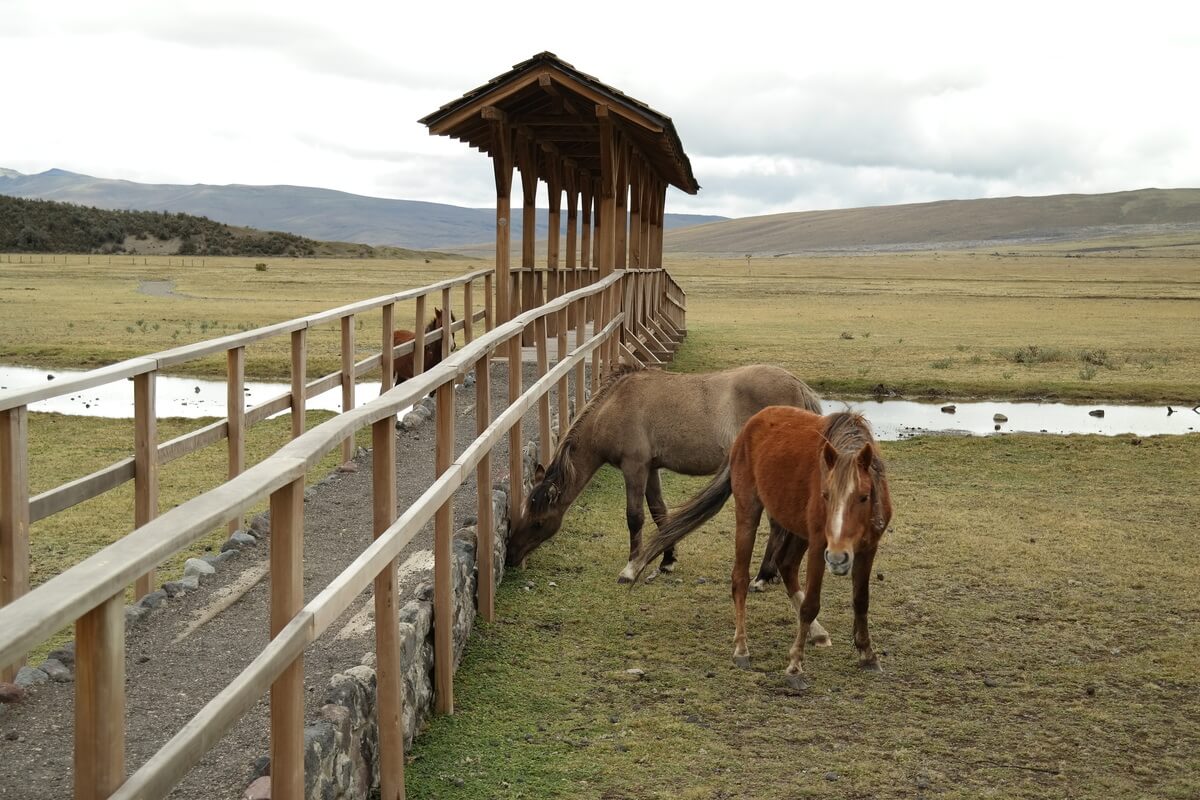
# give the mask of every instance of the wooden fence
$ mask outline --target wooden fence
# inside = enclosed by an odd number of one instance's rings
[[[685,297],[668,273],[661,270],[619,271],[575,290],[564,284],[558,297],[495,327],[490,270],[241,334],[128,361],[47,388],[0,394],[0,543],[5,591],[0,616],[0,664],[18,665],[24,654],[70,623],[76,625],[75,797],[163,797],[258,699],[270,688],[272,789],[275,798],[300,798],[303,792],[303,652],[370,583],[374,586],[382,798],[403,797],[403,741],[396,585],[397,555],[432,517],[435,531],[434,574],[436,710],[453,713],[450,555],[453,493],[475,469],[478,497],[479,611],[486,620],[493,619],[491,451],[506,436],[509,443],[510,504],[514,515],[522,505],[521,417],[536,404],[543,456],[550,448],[550,391],[556,387],[560,425],[568,421],[568,375],[574,374],[577,411],[583,407],[586,360],[590,358],[592,390],[620,359],[652,364],[675,347],[684,334]],[[238,526],[247,510],[267,497],[271,506],[271,643],[157,753],[127,779],[124,761],[125,681],[124,598],[131,581],[148,588],[156,565],[220,525]],[[129,377],[135,380],[135,457],[30,500],[26,489],[26,408],[36,400]],[[308,604],[303,606],[303,496],[306,471],[368,424],[372,427],[374,543]],[[28,576],[28,523],[133,478],[136,484],[135,531],[30,592],[15,591]],[[222,350],[229,354],[230,418],[174,441],[158,445],[154,437],[153,378],[158,370]],[[428,371],[391,389],[391,357],[413,351],[420,367],[422,338],[405,347],[392,348],[395,303],[412,298],[420,324],[427,295],[441,293],[444,307],[459,284],[464,287],[466,314],[459,324],[469,343]],[[436,480],[411,507],[396,515],[395,414],[436,391]],[[231,441],[229,481],[155,518],[156,466],[223,438]],[[292,337],[293,390],[246,412],[240,386],[246,343],[285,333]],[[258,464],[243,470],[239,444],[248,424],[291,406],[294,439]],[[336,319],[342,320],[343,369],[310,383],[304,374],[306,329]],[[455,457],[453,382],[472,372],[476,376],[477,438]],[[353,362],[353,315],[382,308],[381,351],[363,361]],[[304,399],[342,383],[343,414],[303,433]],[[509,360],[508,407],[491,420],[489,365],[494,356]],[[354,409],[353,379],[381,366],[385,390],[378,399]],[[532,328],[539,379],[526,390],[522,385],[522,337]],[[485,311],[473,311],[471,284],[485,282]],[[472,341],[472,323],[482,319],[490,332]],[[548,343],[552,332],[557,346],[555,367],[549,368]],[[577,344],[567,352],[569,332]]]

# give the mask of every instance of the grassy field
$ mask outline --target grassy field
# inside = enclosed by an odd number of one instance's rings
[[[688,294],[690,344],[676,365],[681,370],[705,370],[756,361],[780,363],[828,395],[868,395],[880,384],[907,396],[1100,399],[1200,403],[1200,250],[1155,249],[1156,257],[1137,257],[1138,249],[1088,253],[1067,259],[1077,244],[1059,250],[1023,250],[998,256],[985,253],[901,253],[866,256],[728,260],[677,257],[670,268]]]
[[[607,467],[566,519],[565,530],[506,578],[498,596],[498,623],[479,627],[456,678],[456,716],[437,718],[416,743],[407,775],[409,796],[424,798],[872,798],[1193,798],[1200,795],[1199,599],[1194,584],[1200,565],[1192,522],[1200,512],[1200,436],[1154,438],[1134,448],[1126,438],[1015,436],[985,439],[935,438],[885,444],[897,517],[880,548],[872,594],[872,631],[885,673],[860,674],[852,645],[848,580],[826,579],[821,615],[835,646],[809,653],[809,692],[793,695],[782,681],[796,618],[781,588],[749,598],[750,672],[732,666],[731,508],[682,543],[678,576],[628,590],[613,581],[625,560],[623,491],[619,473]],[[671,478],[664,490],[672,503],[686,497],[704,482]]]

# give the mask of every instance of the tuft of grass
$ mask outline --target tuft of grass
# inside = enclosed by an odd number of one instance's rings
[[[1096,365],[1090,363],[1086,363],[1079,369],[1079,378],[1085,381],[1089,381],[1093,379],[1097,373],[1098,369]]]
[[[931,368],[942,370],[949,369],[954,363],[952,358],[943,358],[935,360],[930,363]]]
[[[1011,362],[1024,365],[1042,364],[1063,361],[1065,356],[1062,350],[1058,348],[1043,347],[1036,345],[1028,345],[1009,351],[1002,352],[1002,356]]]
[[[1080,351],[1078,355],[1079,360],[1086,365],[1116,369],[1116,365],[1109,355],[1107,350],[1103,349],[1086,349]]]

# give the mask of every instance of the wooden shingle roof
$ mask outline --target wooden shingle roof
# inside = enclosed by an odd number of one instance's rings
[[[625,137],[660,179],[691,195],[700,189],[671,118],[559,59],[552,53],[540,53],[421,119],[433,135],[445,135],[464,142],[494,157],[493,127],[482,115],[483,108],[498,108],[512,126],[584,170],[600,174],[600,127],[596,113],[597,106],[605,106]]]

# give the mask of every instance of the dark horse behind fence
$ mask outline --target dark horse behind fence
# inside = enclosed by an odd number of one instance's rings
[[[730,447],[745,421],[768,405],[790,405],[820,413],[819,397],[803,382],[782,368],[768,365],[750,365],[708,374],[686,374],[622,367],[609,377],[560,441],[550,465],[535,468],[534,485],[511,532],[507,560],[510,565],[520,564],[529,554],[558,531],[565,513],[602,464],[610,464],[622,470],[625,482],[631,558],[639,552],[644,521],[643,498],[657,524],[667,516],[658,472],[661,468],[688,475],[711,475],[726,464]],[[667,549],[659,569],[670,572],[675,562],[674,549]],[[770,546],[759,577],[774,578]]]
[[[414,352],[409,352],[394,358],[393,364],[393,379],[394,386],[414,376]],[[425,344],[424,349],[423,369],[427,370],[440,363],[442,356],[442,344],[440,340]],[[444,313],[442,309],[435,308],[433,317],[425,326],[425,333],[429,334],[441,329],[443,325]],[[393,348],[405,343],[415,340],[415,334],[411,330],[401,329],[393,332]],[[456,350],[456,343],[452,332],[455,316],[451,311],[450,351]]]
[[[645,570],[650,561],[715,515],[731,495],[735,498],[736,538],[732,585],[735,613],[734,662],[745,668],[750,663],[745,633],[745,605],[749,576],[748,571],[757,528],[765,511],[774,522],[791,532],[794,541],[779,550],[777,564],[800,623],[786,672],[789,685],[804,689],[804,643],[811,636],[819,609],[822,579],[826,568],[838,576],[853,574],[854,638],[861,668],[879,671],[868,628],[869,582],[878,543],[891,518],[892,510],[884,466],[867,422],[859,414],[840,412],[824,417],[796,408],[771,407],[751,417],[734,444],[727,464],[701,493],[659,525],[659,530],[627,568],[636,575]],[[803,591],[797,575],[805,551],[809,555]]]

